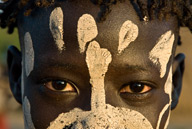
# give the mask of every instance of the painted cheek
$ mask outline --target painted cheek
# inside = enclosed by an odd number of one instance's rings
[[[58,8],[55,8],[52,12],[50,16],[50,20],[49,27],[55,42],[59,51],[61,52],[64,48],[63,33],[64,33],[63,28],[63,21],[64,17],[62,9],[60,7],[56,7]]]
[[[154,48],[153,48],[149,54],[149,58],[155,65],[159,65],[160,67],[160,76],[162,79],[165,75],[167,70],[167,65],[171,56],[172,52],[172,50],[175,38],[174,33],[173,35],[171,31],[168,31],[160,37],[157,43]],[[167,128],[169,121],[170,113],[170,109],[172,98],[171,99],[172,83],[172,67],[171,65],[169,72],[166,82],[164,86],[165,95],[166,94],[170,95],[169,96],[169,103],[165,105],[159,115],[159,118],[157,124],[156,129],[159,129],[163,116],[167,110],[169,110],[169,114],[166,122],[164,128]]]
[[[139,30],[137,25],[136,25],[131,21],[128,20],[124,22],[120,30],[119,35],[119,40],[118,53],[120,54],[124,49],[128,47],[131,42],[135,41],[138,36]]]
[[[35,129],[35,128],[32,121],[30,109],[31,108],[30,105],[29,101],[25,95],[25,97],[23,103],[24,118],[25,125],[25,129]]]
[[[170,112],[171,108],[170,110],[171,106],[172,98],[171,94],[172,90],[172,67],[171,65],[170,69],[166,82],[164,88],[165,93],[169,95],[169,103],[165,105],[161,112],[160,113],[156,129],[159,129],[161,122],[163,116],[168,109],[169,111],[168,117],[165,124],[164,129],[166,129],[168,125],[171,111]]]
[[[24,45],[25,43],[24,47],[25,45],[24,51],[25,49],[25,67],[26,75],[29,76],[29,75],[33,69],[34,65],[34,55],[33,44],[30,33],[28,32],[26,32],[24,38]]]

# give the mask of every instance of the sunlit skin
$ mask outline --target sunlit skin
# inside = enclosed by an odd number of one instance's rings
[[[108,70],[105,76],[105,89],[106,103],[116,107],[123,107],[137,111],[147,118],[153,127],[156,128],[159,115],[164,106],[169,103],[169,96],[164,92],[164,87],[171,65],[174,65],[173,75],[175,71],[174,58],[178,37],[178,24],[176,18],[172,17],[165,21],[153,20],[146,23],[140,20],[129,1],[125,1],[124,3],[119,3],[112,7],[112,11],[103,22],[96,22],[98,34],[94,40],[98,42],[102,48],[106,48],[112,55],[112,60],[109,65]],[[52,121],[56,119],[60,113],[68,112],[76,107],[86,111],[91,110],[91,93],[90,76],[86,62],[86,53],[80,53],[77,35],[77,27],[78,19],[84,14],[90,14],[95,19],[97,19],[98,12],[100,11],[99,7],[86,0],[87,1],[71,2],[64,2],[59,6],[63,9],[64,19],[63,27],[64,33],[63,38],[65,45],[65,49],[61,52],[56,45],[49,27],[49,18],[51,13],[55,7],[51,7],[44,9],[38,9],[28,17],[19,16],[18,24],[19,34],[21,45],[21,51],[23,52],[25,47],[24,45],[23,38],[26,32],[30,33],[32,38],[34,53],[34,67],[28,77],[25,73],[25,69],[23,66],[24,74],[24,97],[27,96],[31,106],[31,115],[34,126],[38,129],[44,129],[48,127]],[[167,70],[165,75],[162,79],[160,76],[160,68],[149,59],[149,53],[163,34],[170,30],[175,36],[175,40],[172,55],[167,64]],[[119,34],[120,29],[123,24],[128,19],[138,26],[139,30],[137,39],[133,42],[119,54],[118,52]],[[168,116],[168,112],[167,110],[163,117],[159,128],[163,128]],[[24,53],[21,58],[25,58]]]

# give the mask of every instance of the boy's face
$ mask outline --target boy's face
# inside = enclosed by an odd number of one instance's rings
[[[178,27],[175,19],[171,18],[167,21],[151,20],[153,21],[140,21],[135,11],[129,2],[119,3],[112,7],[111,13],[107,15],[106,20],[100,23],[96,21],[97,16],[100,9],[89,1],[83,2],[63,2],[60,7],[52,7],[45,9],[36,10],[33,14],[20,20],[19,29],[23,61],[22,84],[23,105],[25,117],[25,124],[26,128],[65,128],[69,127],[84,128],[129,128],[133,129],[144,128],[163,128],[167,126],[170,110],[172,86],[172,65],[175,46],[178,35]]]

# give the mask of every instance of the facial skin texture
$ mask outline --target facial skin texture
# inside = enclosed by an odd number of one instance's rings
[[[175,37],[174,34],[173,35],[171,31],[169,31],[167,32],[160,37],[158,42],[151,52],[150,53],[150,57],[149,57],[152,62],[157,65],[160,65],[160,76],[161,78],[164,77],[164,76],[166,72],[167,64],[172,53],[172,49]]]
[[[77,32],[78,39],[80,50],[81,53],[85,51],[85,47],[86,43],[92,40],[97,36],[98,32],[95,20],[94,19],[91,15],[87,14],[85,14],[79,18],[78,23],[78,28],[77,30],[78,34]]]
[[[136,25],[130,21],[128,19],[125,23],[124,21],[124,24],[123,24],[119,33],[119,41],[118,52],[121,53],[127,46],[128,48],[128,45],[136,39],[138,35],[139,31],[137,25]]]
[[[64,48],[63,33],[64,33],[63,28],[63,20],[64,18],[62,10],[60,7],[55,8],[52,12],[50,17],[50,21],[49,26],[54,39],[56,44],[57,45],[59,50],[62,51]]]
[[[28,32],[26,32],[24,37],[25,47],[25,56],[26,54],[25,59],[25,67],[26,75],[29,76],[29,75],[33,69],[34,65],[34,54],[33,45],[30,33]]]
[[[178,35],[177,23],[174,17],[166,21],[152,20],[147,23],[140,20],[132,6],[128,0],[122,3],[118,3],[112,7],[111,13],[107,16],[106,20],[100,23],[95,21],[100,10],[100,8],[91,3],[89,0],[83,1],[69,1],[59,4],[65,17],[63,25],[63,31],[66,32],[63,36],[65,43],[65,49],[60,51],[56,45],[50,26],[50,18],[52,13],[58,6],[49,7],[45,9],[37,9],[31,16],[20,18],[17,22],[21,23],[18,28],[20,36],[22,54],[25,53],[24,37],[26,32],[30,32],[31,38],[33,42],[33,47],[35,55],[34,62],[34,66],[29,76],[25,75],[27,69],[23,68],[24,75],[23,77],[24,91],[23,96],[29,100],[31,107],[30,111],[32,120],[35,128],[39,129],[43,129],[54,126],[61,127],[73,123],[72,126],[75,127],[97,126],[102,127],[106,125],[105,123],[110,124],[110,128],[114,127],[123,128],[127,127],[136,128],[138,127],[155,128],[159,125],[159,129],[163,129],[166,123],[169,113],[168,109],[164,112],[164,107],[170,103],[170,97],[165,90],[166,81],[172,64],[173,56],[169,57],[168,61],[165,63],[167,68],[165,75],[161,78],[159,72],[161,68],[160,64],[154,64],[149,57],[150,53],[157,44],[162,35],[171,30],[171,34],[175,35],[175,40],[174,44],[176,44]],[[138,27],[139,33],[131,43],[123,49],[121,53],[118,52],[120,33],[122,27],[126,21],[129,21]],[[56,91],[48,88],[44,85],[51,81],[59,81],[66,81],[73,84],[74,91]],[[152,89],[144,93],[120,93],[121,89],[132,84],[133,82],[146,85]],[[84,25],[80,22],[82,18],[87,18],[90,24]],[[174,55],[175,48],[174,46],[172,51],[171,55]],[[96,100],[94,96],[99,96],[100,100]],[[152,56],[159,58],[154,52]],[[95,64],[98,68],[92,69]],[[107,62],[104,57],[109,57]],[[117,124],[121,121],[124,124]],[[124,32],[121,37],[125,37]],[[103,72],[99,75],[97,72]],[[91,29],[87,29],[89,25]],[[105,51],[103,55],[101,51]],[[22,55],[25,59],[26,55]],[[100,78],[98,82],[97,76]],[[95,104],[98,101],[101,103]],[[104,107],[99,106],[104,104]],[[80,116],[77,118],[77,113]],[[100,92],[93,92],[98,90]],[[81,44],[79,41],[81,38]],[[94,122],[95,124],[89,124]]]

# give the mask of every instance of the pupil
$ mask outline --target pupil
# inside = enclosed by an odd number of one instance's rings
[[[142,84],[136,83],[134,83],[130,85],[130,90],[131,88],[132,92],[138,93],[142,91],[144,87],[144,85]]]
[[[66,86],[66,82],[64,81],[54,81],[53,80],[52,85],[55,90],[63,90]]]

